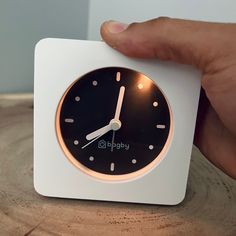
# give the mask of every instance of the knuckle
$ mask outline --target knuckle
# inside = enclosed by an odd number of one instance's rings
[[[140,23],[136,22],[132,22],[134,23],[129,24],[129,29],[133,29],[137,28]]]
[[[170,22],[172,22],[171,18],[167,17],[159,17],[155,19],[152,21],[152,25],[153,24],[160,29],[164,29],[169,28],[169,27],[172,23]]]
[[[156,18],[156,22],[157,21],[160,23],[166,23],[170,21],[172,19],[170,18],[165,16],[161,16],[161,17]]]
[[[149,22],[151,27],[155,29],[158,29],[159,35],[165,36],[164,35],[168,34],[168,32],[170,32],[173,27],[174,22],[175,23],[171,18],[167,17],[159,17],[155,19],[154,19]]]
[[[144,26],[151,25],[149,26],[156,28],[154,27],[158,27],[159,30],[164,30],[168,28],[170,27],[168,26],[171,26],[172,19],[171,18],[162,16],[163,17],[157,17],[159,18],[152,19],[148,21],[140,23],[141,22],[134,22],[130,24],[129,25],[129,30],[135,31],[138,28],[142,26],[140,25]]]

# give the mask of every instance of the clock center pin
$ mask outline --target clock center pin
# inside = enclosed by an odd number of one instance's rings
[[[111,128],[113,131],[116,131],[120,129],[121,128],[121,124],[120,120],[114,119],[113,118],[110,122]]]

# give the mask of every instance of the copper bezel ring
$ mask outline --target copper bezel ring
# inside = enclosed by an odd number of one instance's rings
[[[135,72],[140,74],[140,76],[145,77],[151,80],[158,88],[161,92],[165,99],[167,103],[170,116],[170,125],[168,137],[165,144],[163,148],[159,154],[154,160],[144,167],[138,170],[131,173],[119,175],[111,175],[100,173],[90,169],[82,164],[77,160],[74,157],[68,149],[63,139],[60,126],[60,117],[62,105],[66,96],[75,83],[82,78],[87,74],[97,70],[99,69],[96,69],[85,74],[79,78],[74,81],[67,89],[64,93],[58,104],[56,112],[55,127],[57,139],[60,146],[67,159],[76,167],[84,173],[96,179],[112,182],[117,181],[128,181],[133,179],[138,178],[149,172],[161,162],[164,158],[167,152],[171,142],[173,135],[173,117],[169,102],[168,101],[164,93],[154,81],[145,75],[141,73],[134,70]],[[105,67],[103,68],[98,68],[101,69],[109,68],[110,67]],[[125,68],[126,69],[132,70],[133,69]]]

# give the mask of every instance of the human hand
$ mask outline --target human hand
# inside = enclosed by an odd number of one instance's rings
[[[130,57],[147,58],[158,58],[162,60],[169,60],[185,64],[189,64],[194,66],[201,70],[202,74],[202,90],[199,107],[194,143],[200,150],[211,162],[230,176],[236,179],[236,42],[236,24],[211,23],[165,18],[164,17],[141,23],[135,23],[128,25],[112,21],[104,22],[101,28],[101,34],[104,41],[117,50]]]

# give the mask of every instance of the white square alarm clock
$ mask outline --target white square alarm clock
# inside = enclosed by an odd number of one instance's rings
[[[174,205],[181,202],[185,195],[200,90],[200,77],[199,72],[188,66],[154,60],[148,60],[132,59],[122,55],[102,42],[60,39],[43,39],[36,45],[35,54],[34,141],[34,185],[37,192],[44,196],[68,198],[142,203]]]

